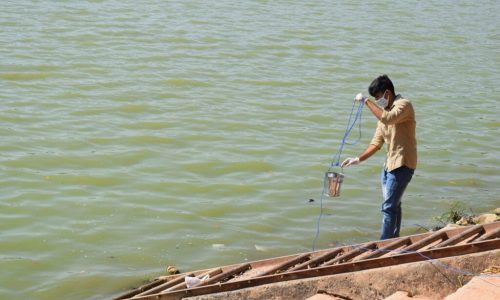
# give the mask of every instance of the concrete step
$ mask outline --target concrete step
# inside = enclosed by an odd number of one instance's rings
[[[456,300],[471,299],[492,300],[496,300],[500,299],[500,274],[495,274],[493,275],[487,275],[477,276],[471,279],[467,284],[460,288],[454,293],[447,296],[444,300]]]

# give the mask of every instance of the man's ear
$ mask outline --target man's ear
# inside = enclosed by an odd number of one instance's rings
[[[389,100],[390,99],[394,100],[395,99],[395,95],[392,91],[388,89],[387,92],[388,90],[388,95],[390,96]]]

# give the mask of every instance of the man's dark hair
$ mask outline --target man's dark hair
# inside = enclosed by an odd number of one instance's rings
[[[370,95],[374,97],[375,95],[388,89],[389,90],[395,95],[394,87],[392,82],[386,74],[380,76],[373,80],[368,89]]]

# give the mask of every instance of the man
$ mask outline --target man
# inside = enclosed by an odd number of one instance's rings
[[[383,196],[382,211],[383,215],[381,239],[386,239],[399,237],[402,216],[401,207],[401,198],[412,177],[417,164],[417,154],[415,132],[416,124],[414,111],[411,103],[400,95],[396,95],[393,84],[387,75],[382,75],[372,81],[368,90],[371,96],[375,98],[375,103],[364,97],[355,97],[360,101],[364,102],[378,120],[376,131],[368,147],[358,157],[345,159],[341,166],[345,167],[358,164],[375,154],[385,143],[387,147],[387,154],[385,163],[381,173],[381,179]]]

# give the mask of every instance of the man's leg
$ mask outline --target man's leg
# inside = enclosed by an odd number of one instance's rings
[[[394,236],[395,237],[399,237],[400,235],[400,229],[401,225],[402,215],[401,200],[397,209],[396,217],[397,215],[396,224],[396,230]]]
[[[413,175],[413,170],[406,167],[402,167],[389,172],[382,170],[381,178],[384,200],[382,204],[382,212],[383,214],[381,239],[387,239],[399,236],[399,232],[401,224],[401,199],[404,192]]]

